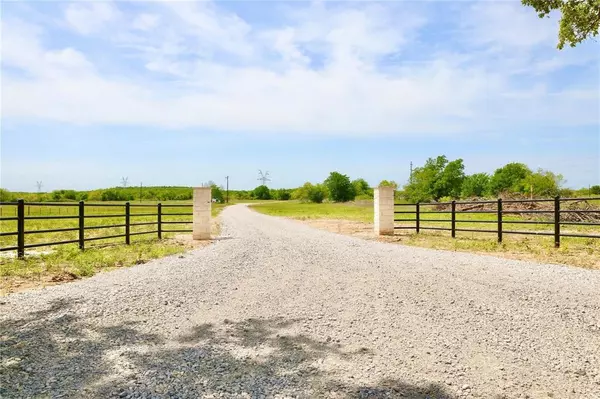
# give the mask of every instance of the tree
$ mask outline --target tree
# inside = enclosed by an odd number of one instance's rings
[[[293,191],[292,198],[303,202],[307,202],[322,203],[324,199],[328,196],[328,192],[326,187],[322,184],[313,185],[312,183],[306,182],[303,186]]]
[[[465,198],[472,197],[481,197],[487,194],[489,191],[490,176],[486,173],[477,173],[472,175],[466,176],[462,184],[461,197]]]
[[[224,201],[224,196],[221,188],[217,185],[213,183],[211,186],[211,192],[212,198],[218,202],[219,203],[223,203]]]
[[[404,188],[407,198],[413,201],[423,201],[438,200],[443,197],[450,196],[456,198],[460,196],[462,185],[464,178],[464,167],[463,160],[459,159],[449,162],[447,158],[443,155],[435,158],[429,158],[423,167],[418,167],[413,170],[413,175],[412,179]]]
[[[271,196],[278,200],[289,200],[291,196],[291,190],[281,188],[281,189],[274,190],[274,196],[272,192]]]
[[[421,167],[417,167],[413,170],[412,179],[404,188],[407,198],[415,202],[421,202],[439,198],[434,191],[434,187],[435,183],[439,178],[448,161],[446,157],[442,155],[435,158],[428,158],[425,165]]]
[[[350,201],[354,199],[356,194],[353,186],[348,176],[342,174],[338,172],[331,172],[328,178],[324,181],[324,185],[326,186],[329,193],[329,197],[332,201],[337,202],[343,202]]]
[[[382,180],[378,185],[378,187],[393,187],[395,191],[398,187],[398,185],[395,181],[391,180],[391,181],[386,180]]]
[[[324,200],[328,195],[328,190],[326,186],[322,184],[317,184],[312,187],[309,191],[309,201],[315,203],[322,203]]]
[[[446,164],[439,177],[434,183],[433,189],[434,191],[434,198],[437,199],[448,196],[454,198],[458,198],[460,197],[462,185],[465,177],[463,159],[457,159]]]
[[[600,185],[595,185],[590,187],[590,193],[596,195],[600,194]]]
[[[536,173],[532,173],[524,179],[524,191],[525,193],[529,192],[536,197],[549,197],[558,195],[560,193],[560,189],[563,182],[563,176],[555,174],[552,172],[539,169]]]
[[[254,198],[261,200],[267,200],[271,199],[270,191],[268,187],[265,185],[259,185],[261,186],[257,186],[253,191],[253,194]]]
[[[525,192],[525,187],[524,180],[533,173],[531,171],[525,164],[519,163],[510,163],[500,168],[496,169],[490,180],[490,190],[492,194],[497,195],[503,192],[509,191],[512,192]]]
[[[598,35],[600,23],[600,0],[522,0],[523,5],[533,7],[540,18],[548,17],[552,11],[559,10],[561,14],[558,35],[558,49],[563,49],[565,44],[574,47],[581,42],[590,37],[594,37]]]
[[[352,181],[352,185],[356,196],[372,196],[372,191],[367,181],[361,178],[359,178]]]

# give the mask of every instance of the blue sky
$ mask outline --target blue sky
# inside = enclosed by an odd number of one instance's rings
[[[1,186],[16,191],[36,191],[36,181],[43,180],[45,190],[64,188],[87,189],[118,185],[123,175],[134,185],[198,185],[211,179],[221,184],[229,174],[232,188],[248,189],[257,185],[258,169],[271,171],[272,187],[291,187],[323,180],[332,170],[367,179],[373,186],[383,179],[407,181],[410,161],[419,166],[426,158],[444,154],[451,159],[464,158],[467,172],[490,172],[508,162],[518,161],[564,174],[570,188],[600,183],[600,46],[595,40],[559,52],[556,48],[557,15],[542,20],[518,1],[352,2],[252,2],[97,2],[3,2],[2,7],[2,75]]]

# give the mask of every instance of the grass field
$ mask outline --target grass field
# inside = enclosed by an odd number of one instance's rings
[[[85,251],[79,251],[77,243],[52,246],[42,246],[26,250],[26,259],[17,259],[15,251],[0,253],[0,275],[3,279],[0,292],[9,292],[11,288],[24,282],[50,283],[92,275],[100,270],[137,264],[156,258],[185,251],[190,248],[190,244],[173,238],[184,233],[166,233],[162,234],[163,240],[158,240],[158,233],[131,235],[131,245],[125,245],[125,237],[96,240],[87,242]],[[85,206],[85,227],[120,225],[125,223],[124,216],[110,216],[124,214],[124,203],[102,203],[102,205],[119,205],[117,206]],[[162,219],[164,230],[180,230],[193,228],[190,223],[193,216],[171,215],[177,213],[192,213],[191,202],[173,202],[163,202]],[[156,203],[142,202],[132,202],[130,223],[141,223],[129,229],[132,234],[157,230],[157,225],[143,223],[152,223],[157,221],[157,213]],[[77,216],[79,207],[72,205],[61,206],[25,206],[25,217],[62,216]],[[78,228],[78,218],[42,220],[34,219],[25,221],[25,231]],[[31,233],[25,235],[25,245],[52,242],[78,240],[78,230],[37,234]],[[106,228],[86,230],[85,237],[90,238],[124,234],[125,227],[110,227]],[[2,220],[0,224],[0,231],[4,233],[13,232],[17,230],[17,222]],[[16,235],[0,237],[0,247],[11,247],[16,245]],[[1,207],[3,217],[14,217],[17,206],[6,205]],[[212,204],[212,214],[215,218],[225,206],[224,204]],[[170,204],[189,205],[184,207],[169,207]]]
[[[431,248],[487,253],[519,259],[537,260],[554,263],[565,263],[573,265],[600,269],[600,239],[562,237],[560,249],[554,249],[554,240],[552,236],[519,235],[504,233],[502,245],[497,243],[497,233],[467,232],[456,232],[456,239],[452,239],[449,232],[443,231],[423,230],[417,235],[414,228],[396,230],[394,237],[385,237],[381,240]],[[286,202],[252,205],[252,209],[268,215],[286,217],[307,221],[323,219],[339,220],[356,223],[344,232],[353,235],[364,235],[372,231],[373,217],[373,205],[366,203],[359,204],[347,203],[340,204],[330,203],[321,204],[301,203],[291,201]],[[554,216],[550,214],[529,220],[516,215],[503,215],[503,231],[553,232],[553,224],[543,225],[516,223],[510,222],[537,221],[552,222]],[[456,228],[487,230],[497,230],[496,214],[458,213]],[[422,206],[420,218],[422,227],[450,227],[451,214],[427,213],[422,212],[429,210]],[[600,226],[578,226],[566,225],[561,227],[561,232],[566,233],[600,235]],[[415,213],[396,214],[396,219],[415,219]],[[396,226],[414,227],[416,222],[396,222]],[[415,208],[411,206],[398,206],[395,210],[410,212]],[[332,224],[330,231],[343,231],[342,227]],[[314,223],[319,228],[327,224]]]

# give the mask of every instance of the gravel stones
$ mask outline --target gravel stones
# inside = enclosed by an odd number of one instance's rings
[[[291,221],[260,215],[240,205],[227,208],[222,214],[222,239],[207,247],[140,265],[100,274],[89,279],[3,297],[0,309],[0,398],[47,397],[84,398],[458,398],[600,398],[600,335],[597,326],[600,319],[600,272],[366,241],[312,229]]]

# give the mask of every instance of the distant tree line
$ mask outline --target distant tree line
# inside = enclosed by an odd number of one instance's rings
[[[483,173],[465,174],[463,159],[449,161],[444,155],[428,159],[423,166],[415,168],[407,184],[400,190],[396,192],[396,197],[415,202],[439,201],[453,199],[496,197],[509,195],[518,196],[549,197],[557,195],[572,196],[600,195],[600,184],[575,191],[562,187],[564,180],[562,175],[541,169],[533,171],[523,163],[509,163],[497,169],[491,174]],[[373,198],[373,189],[362,177],[352,180],[347,175],[334,171],[322,182],[314,184],[308,181],[296,189],[272,189],[265,185],[261,185],[252,190],[229,190],[229,200],[298,200],[304,202],[322,203],[326,201],[341,202]],[[118,187],[86,191],[60,190],[44,193],[13,192],[0,188],[0,202],[9,202],[21,198],[29,202],[92,201],[192,201],[194,188],[181,186],[151,186],[147,187]],[[209,180],[204,186],[211,186],[213,199],[224,203],[226,194],[224,188]],[[377,186],[391,186],[397,189],[399,185],[393,181],[383,180]]]
[[[566,196],[591,194],[600,194],[600,186],[593,186],[588,189],[583,189],[578,192],[563,188],[564,180],[562,175],[541,169],[533,171],[526,165],[522,163],[509,163],[495,170],[492,174],[482,173],[477,173],[470,175],[465,174],[463,159],[457,159],[450,162],[444,155],[433,158],[429,158],[423,166],[415,168],[408,182],[404,187],[401,194],[408,200],[414,202],[437,201],[451,199],[509,196],[551,197],[558,195]]]

